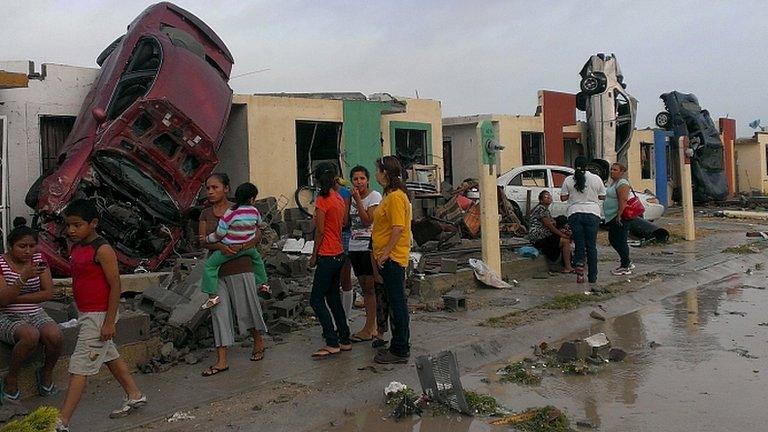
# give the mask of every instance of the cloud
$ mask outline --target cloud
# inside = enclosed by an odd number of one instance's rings
[[[270,70],[234,79],[231,84],[237,92],[345,91],[386,92],[441,100],[445,116],[479,113],[531,114],[535,109],[537,91],[542,88],[574,92],[578,90],[578,71],[591,53],[612,52],[618,55],[630,92],[640,100],[638,126],[649,126],[662,106],[658,95],[673,90],[695,93],[714,117],[729,115],[737,119],[740,135],[752,134],[746,123],[762,116],[768,120],[768,95],[761,79],[768,64],[764,53],[768,32],[766,7],[758,0],[735,3],[680,1],[609,2],[503,1],[471,2],[424,0],[418,2],[286,1],[178,1],[177,3],[205,20],[229,46],[236,60],[233,76],[266,68]],[[4,59],[20,59],[90,66],[101,51],[151,2],[135,1],[12,1],[4,6],[4,24],[0,30]]]

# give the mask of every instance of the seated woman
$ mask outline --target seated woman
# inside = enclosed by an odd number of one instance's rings
[[[552,202],[552,195],[546,190],[539,194],[539,203],[531,212],[529,219],[530,224],[528,238],[534,246],[538,249],[546,256],[548,260],[555,262],[562,256],[564,273],[572,273],[573,269],[571,265],[571,243],[570,234],[563,223],[558,226],[552,217],[549,208]]]
[[[63,338],[60,328],[41,308],[40,303],[49,300],[53,297],[53,283],[50,270],[37,249],[38,240],[36,231],[26,226],[23,218],[14,221],[15,228],[8,234],[7,242],[9,250],[6,254],[0,255],[0,271],[3,276],[0,280],[0,340],[14,346],[8,366],[8,373],[4,380],[0,381],[0,399],[18,400],[20,396],[17,380],[22,364],[35,350],[40,342],[45,347],[45,360],[43,366],[36,372],[38,393],[42,396],[49,396],[56,393],[52,373],[62,350]]]

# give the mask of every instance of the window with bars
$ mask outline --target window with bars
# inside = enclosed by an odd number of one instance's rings
[[[533,132],[521,132],[522,146],[522,153],[523,165],[537,165],[544,164],[544,152],[543,133]]]
[[[49,174],[57,168],[58,156],[62,147],[73,127],[76,119],[76,116],[40,116],[40,123],[41,166],[41,171],[44,176]]]

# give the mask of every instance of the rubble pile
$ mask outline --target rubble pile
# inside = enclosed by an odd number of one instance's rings
[[[578,339],[562,343],[559,349],[550,348],[545,341],[534,348],[534,358],[526,358],[521,361],[508,365],[498,370],[497,374],[502,382],[511,382],[526,385],[538,385],[547,371],[558,370],[564,374],[575,375],[589,375],[599,373],[600,367],[610,362],[619,362],[624,360],[628,354],[623,350],[612,346],[610,342],[604,333],[598,333],[584,339]]]

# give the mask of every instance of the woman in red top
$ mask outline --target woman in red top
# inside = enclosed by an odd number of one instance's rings
[[[310,299],[310,303],[321,326],[326,345],[311,355],[316,358],[325,357],[351,350],[350,333],[339,290],[341,271],[346,259],[343,248],[341,231],[347,214],[345,201],[334,189],[336,174],[335,166],[329,163],[320,164],[314,174],[317,183],[320,187],[320,192],[315,205],[315,240],[313,253],[310,262],[310,267],[316,267]]]

